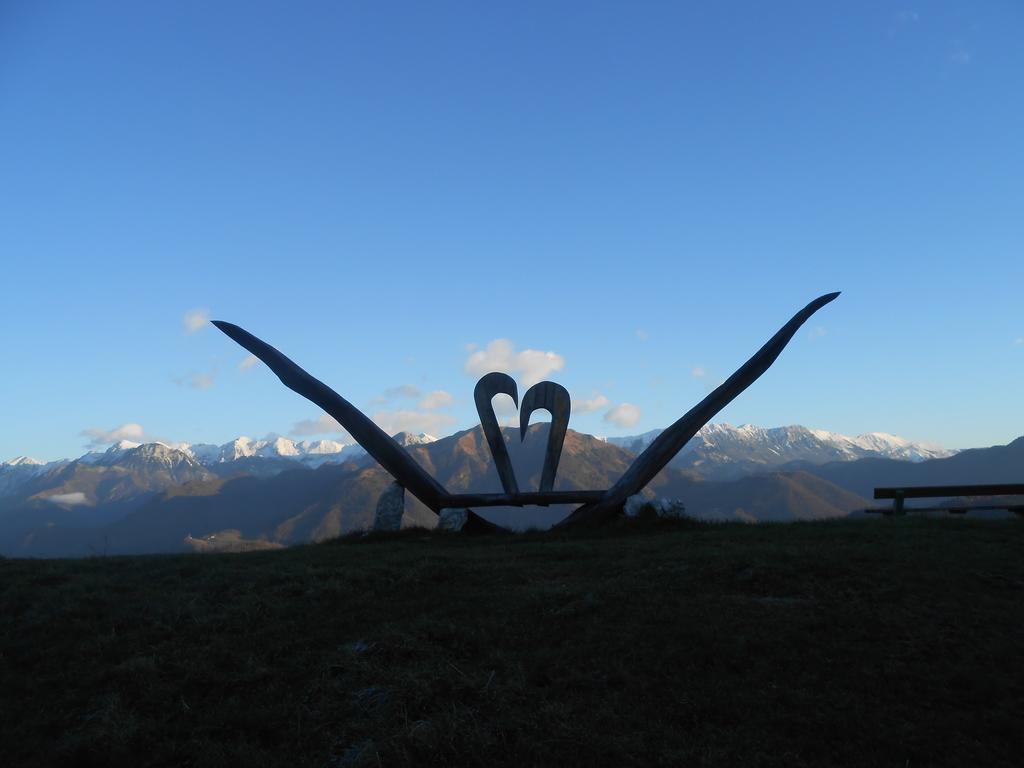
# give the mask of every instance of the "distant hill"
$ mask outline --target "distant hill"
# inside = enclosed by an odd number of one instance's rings
[[[858,495],[871,499],[874,487],[910,485],[930,485],[1008,483],[1024,483],[1024,436],[1007,445],[965,450],[949,457],[914,463],[884,459],[869,458],[851,462],[833,462],[821,465],[803,463],[787,465],[787,469],[798,469],[814,475]]]
[[[787,472],[754,475],[731,481],[700,481],[675,472],[666,484],[658,489],[659,495],[683,500],[689,514],[704,520],[760,522],[823,519],[842,517],[857,509],[862,509],[868,504],[864,498],[806,472]]]
[[[289,470],[262,476],[251,472],[225,478],[198,463],[189,453],[163,446],[146,445],[127,449],[105,461],[75,462],[39,477],[17,497],[0,501],[0,546],[5,554],[64,555],[165,552],[210,548],[200,543],[229,530],[234,547],[318,541],[372,526],[377,500],[392,478],[368,457],[312,469],[292,463]],[[682,499],[691,515],[720,520],[790,520],[841,516],[866,505],[866,501],[805,472],[747,477],[734,482],[709,482],[692,473],[669,467],[650,483],[645,494]],[[448,489],[455,492],[499,492],[502,488],[480,427],[437,440],[409,444],[410,454]],[[566,436],[555,489],[605,489],[619,478],[635,457],[627,450],[570,429]],[[538,487],[549,425],[542,422],[531,427],[524,442],[515,429],[502,431],[521,489]],[[542,508],[483,508],[478,513],[508,527],[547,527],[570,512],[569,506]],[[407,493],[404,524],[431,526],[437,518]]]
[[[362,450],[336,450],[339,444],[240,439],[214,450],[147,444],[122,443],[71,462],[42,463],[23,458],[0,466],[0,529],[0,552],[7,554],[78,555],[100,552],[212,551],[221,546],[242,549],[317,541],[372,526],[376,501],[392,479]],[[797,427],[769,430],[710,425],[645,489],[644,494],[682,500],[689,514],[703,519],[765,521],[839,517],[870,505],[874,486],[1022,481],[1024,474],[1024,437],[1006,446],[962,451],[951,456],[914,461],[873,456],[856,459],[857,451],[886,450],[905,457],[927,455],[903,440],[860,437],[852,449],[847,438]],[[424,435],[396,435],[425,470],[454,492],[500,492],[501,486],[480,427],[439,439]],[[570,430],[566,437],[556,485],[559,490],[607,488],[617,480],[657,431],[636,438],[626,446]],[[537,488],[549,424],[539,423],[520,441],[517,430],[504,429],[505,440],[521,488]],[[568,514],[571,506],[482,509],[478,513],[508,528],[547,527]],[[407,494],[405,524],[431,526],[436,516]],[[819,461],[829,450],[842,460]],[[797,455],[812,459],[782,461]]]
[[[13,492],[0,499],[0,552],[36,551],[31,542],[45,531],[94,529],[122,518],[166,490],[188,483],[212,479],[216,477],[183,452],[158,444],[147,444],[107,452],[101,460],[81,460],[56,464],[24,480]],[[84,546],[75,550],[84,553]]]

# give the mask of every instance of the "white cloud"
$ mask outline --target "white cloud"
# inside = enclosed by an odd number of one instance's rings
[[[343,435],[342,441],[351,440],[351,436],[347,432],[334,418],[324,412],[318,418],[303,420],[295,423],[289,433],[294,436],[305,436],[327,434],[336,434]]]
[[[592,398],[572,402],[572,412],[581,414],[595,412],[609,405],[610,401],[606,396],[595,391]]]
[[[486,347],[472,352],[465,361],[464,369],[467,374],[480,376],[493,371],[500,371],[517,377],[523,386],[528,387],[544,379],[550,374],[563,368],[565,364],[564,357],[552,351],[543,351],[528,349],[517,352],[513,343],[506,339],[496,339],[489,342]]]
[[[639,341],[644,342],[649,341],[650,336],[647,330],[641,329],[637,329],[635,332],[636,337]]]
[[[418,404],[418,408],[426,410],[433,410],[438,408],[449,407],[454,403],[454,397],[446,391],[442,390],[436,390],[427,394]]]
[[[707,373],[706,369],[700,365],[695,365],[691,370],[691,377],[696,379],[700,379],[706,377]]]
[[[815,326],[810,328],[806,336],[811,340],[817,340],[822,338],[827,335],[827,330],[823,327],[819,326]]]
[[[437,436],[444,433],[448,427],[455,423],[456,419],[452,415],[430,411],[404,410],[379,411],[372,416],[374,422],[390,435],[405,431],[414,434],[425,433]]]
[[[262,362],[254,354],[250,354],[239,363],[238,368],[243,371],[247,371],[255,365]]]
[[[186,312],[183,317],[183,322],[186,332],[190,334],[196,333],[206,327],[210,320],[210,310],[202,308],[196,308]]]
[[[1024,346],[1024,337],[1018,337],[1018,338],[1014,340],[1013,345],[1016,346]]]
[[[641,417],[641,410],[636,406],[629,403],[622,403],[608,410],[603,417],[604,421],[619,427],[631,427],[637,424]]]
[[[104,430],[97,428],[90,428],[82,431],[79,435],[89,438],[88,447],[100,447],[113,444],[122,440],[128,440],[134,442],[142,442],[144,438],[144,429],[139,423],[126,423],[109,430]]]
[[[83,492],[74,492],[63,494],[57,494],[45,497],[46,501],[67,506],[72,506],[85,505],[89,504],[88,500]]]

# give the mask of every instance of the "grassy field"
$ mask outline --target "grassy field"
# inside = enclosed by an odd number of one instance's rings
[[[772,525],[645,524],[592,534],[465,537],[413,531],[277,551],[241,554],[0,561],[0,762],[6,765],[188,766],[517,765],[1011,766],[1024,752],[1024,522],[903,519]]]

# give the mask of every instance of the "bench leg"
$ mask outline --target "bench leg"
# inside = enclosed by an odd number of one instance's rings
[[[904,504],[904,497],[901,495],[896,495],[894,498],[893,510],[892,514],[899,516],[905,515]]]

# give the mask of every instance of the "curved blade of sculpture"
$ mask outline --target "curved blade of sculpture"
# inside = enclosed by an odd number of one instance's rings
[[[503,488],[506,494],[517,494],[519,490],[505,442],[494,411],[492,400],[495,395],[500,394],[510,395],[518,408],[519,404],[516,382],[508,374],[493,372],[485,375],[477,383],[474,389],[474,399],[483,431],[492,455]]]
[[[777,358],[799,328],[818,310],[839,296],[839,291],[818,297],[796,314],[754,355],[728,379],[691,410],[659,435],[636,459],[616,484],[597,502],[580,507],[558,525],[563,525],[584,522],[598,522],[615,514],[627,498],[641,491],[706,423],[763,374]]]
[[[443,507],[443,500],[449,493],[433,478],[395,441],[360,411],[322,382],[312,376],[276,349],[238,326],[224,321],[211,321],[223,332],[261,360],[276,374],[284,385],[313,402],[337,420],[366,451],[372,457],[401,484],[436,513]]]
[[[570,395],[564,387],[554,382],[544,381],[531,387],[524,396],[520,413],[520,429],[521,441],[525,439],[531,414],[540,409],[548,410],[552,416],[539,492],[552,491],[568,425],[571,407]]]

